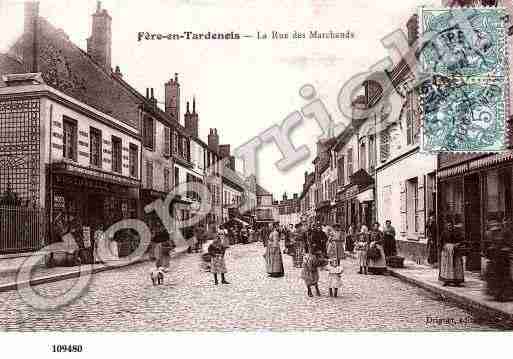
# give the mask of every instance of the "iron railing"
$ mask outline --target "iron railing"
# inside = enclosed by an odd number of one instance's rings
[[[12,206],[0,206],[0,253],[12,253],[36,251],[44,247],[45,243],[46,225],[46,217],[44,208],[31,208]]]

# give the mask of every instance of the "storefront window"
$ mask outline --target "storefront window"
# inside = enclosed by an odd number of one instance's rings
[[[447,221],[452,221],[454,224],[456,229],[463,231],[464,225],[463,219],[464,219],[463,187],[462,180],[460,179],[443,183],[441,187],[440,210],[440,223],[443,227]]]
[[[487,196],[486,201],[486,221],[488,227],[500,224],[505,220],[511,221],[513,216],[512,209],[512,193],[511,189],[512,181],[512,168],[506,168],[508,169],[495,170],[487,172],[486,181],[486,192]]]

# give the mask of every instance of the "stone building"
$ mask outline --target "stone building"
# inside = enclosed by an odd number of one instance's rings
[[[294,193],[292,198],[288,198],[287,193],[284,193],[281,201],[278,202],[277,207],[278,207],[279,221],[280,225],[289,227],[290,225],[294,226],[301,222],[300,215],[300,200],[298,194]]]

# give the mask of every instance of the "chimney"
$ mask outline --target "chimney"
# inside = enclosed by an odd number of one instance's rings
[[[282,201],[286,201],[288,198],[287,199],[287,194],[286,191],[283,195],[282,199],[284,200]]]
[[[156,106],[157,104],[157,100],[154,96],[154,88],[152,88],[150,89],[151,97],[149,98],[153,105]]]
[[[223,158],[230,157],[230,153],[231,151],[230,146],[231,148],[230,144],[221,144],[223,145],[219,145],[219,153],[221,158]]]
[[[298,194],[296,193],[293,194],[293,199],[297,200],[298,196]]]
[[[146,99],[149,99],[150,97],[150,95],[149,88],[146,88]]]
[[[108,71],[111,71],[111,48],[112,44],[111,33],[111,24],[112,20],[106,9],[101,8],[101,1],[98,1],[96,11],[93,15],[92,28],[91,36],[87,40],[87,52],[94,61]]]
[[[208,137],[208,146],[213,150],[216,152],[219,152],[219,137],[217,133],[217,130],[211,128]]]
[[[33,1],[27,1],[24,5],[24,38],[22,48],[22,53],[25,71],[29,73],[34,73],[39,72],[38,67],[38,48],[37,44],[38,40],[38,32],[39,2]]]
[[[409,47],[410,46],[412,46],[418,38],[418,15],[414,13],[407,22],[408,40]]]
[[[185,121],[185,125],[184,123],[186,129],[193,137],[198,138],[198,124],[199,122],[198,115],[196,112],[196,107],[195,98],[193,98],[193,111],[191,114],[189,111],[189,104],[187,101],[187,112],[184,117]]]
[[[180,122],[180,85],[178,81],[178,73],[175,73],[175,77],[169,80],[165,85],[165,112],[172,117],[175,121]]]
[[[122,72],[120,71],[120,67],[118,66],[115,67],[115,71],[114,75],[120,78],[124,77],[123,76]]]

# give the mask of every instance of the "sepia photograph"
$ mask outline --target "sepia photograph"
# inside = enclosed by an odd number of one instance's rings
[[[137,0],[0,0],[0,340],[6,354],[117,356],[161,355],[167,346],[186,346],[173,355],[257,355],[261,349],[272,355],[306,357],[323,355],[401,356],[438,349],[459,346],[458,335],[493,336],[507,343],[513,328],[513,116],[512,112],[513,0],[438,0],[364,1],[308,0]],[[410,350],[396,349],[408,342]]]

